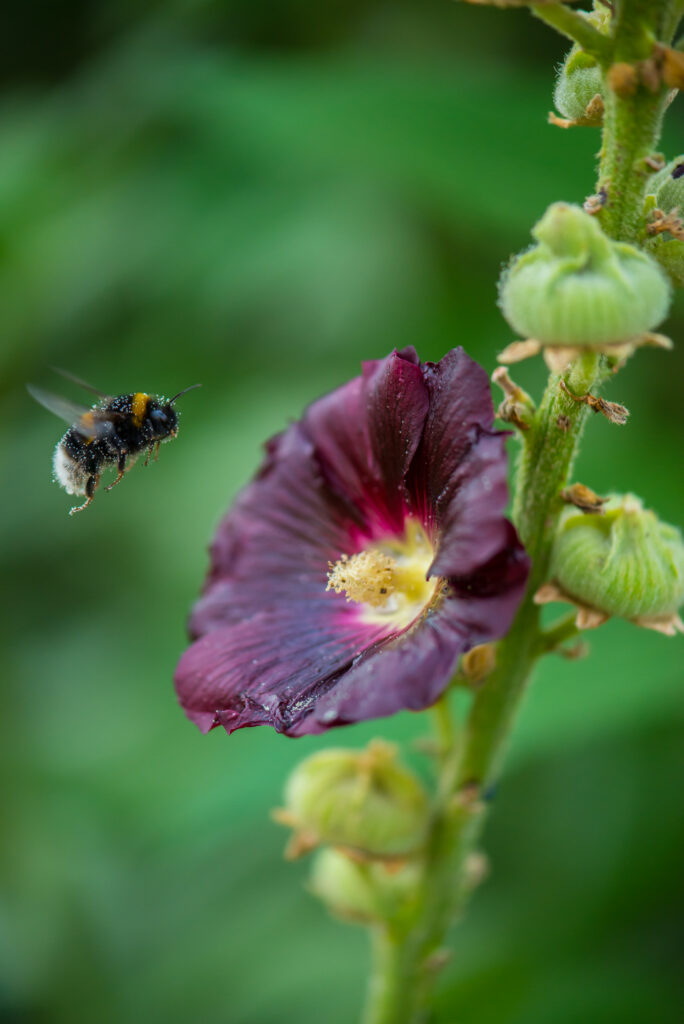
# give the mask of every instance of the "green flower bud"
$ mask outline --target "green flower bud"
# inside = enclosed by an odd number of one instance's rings
[[[661,235],[648,244],[649,251],[668,274],[673,284],[679,287],[684,287],[684,241],[678,239],[665,237]]]
[[[559,111],[572,122],[582,124],[600,124],[604,105],[594,99],[598,96],[603,99],[604,87],[602,71],[595,58],[581,49],[579,45],[575,43],[568,53],[563,63],[559,68],[554,93],[554,104]],[[605,34],[610,30],[610,12],[607,8],[588,12],[580,12],[591,25]]]
[[[364,751],[336,748],[320,751],[301,762],[289,778],[285,793],[285,811],[279,813],[279,820],[291,825],[304,836],[304,846],[328,843],[353,849],[369,857],[388,858],[402,857],[416,851],[424,841],[428,818],[428,801],[426,793],[414,775],[398,761],[396,747],[376,740]]]
[[[574,46],[559,69],[554,92],[554,105],[565,117],[574,122],[582,124],[600,124],[603,105],[596,102],[595,97],[603,97],[604,87],[602,70],[594,58],[582,51],[578,46]]]
[[[646,242],[647,249],[654,256],[669,275],[674,284],[684,288],[684,154],[670,162],[666,167],[651,178],[648,188],[648,195],[645,208],[650,236]]]
[[[326,848],[317,852],[313,862],[309,885],[310,890],[323,901],[332,913],[345,919],[367,924],[382,921],[395,920],[405,912],[415,900],[419,873],[418,864],[409,862],[397,868],[381,862],[360,864],[339,850],[332,848]]]
[[[654,513],[644,508],[639,499],[631,495],[611,496],[604,506],[604,515],[587,515],[570,505],[561,515],[552,553],[551,572],[562,591],[575,601],[609,615],[635,620],[656,620],[675,619],[677,609],[684,599],[684,545],[678,529],[659,521]]]
[[[635,340],[658,325],[667,313],[670,299],[669,285],[658,265],[650,256],[629,244],[613,241],[604,234],[597,220],[577,206],[557,202],[549,208],[532,232],[538,243],[517,257],[503,273],[500,284],[500,306],[507,321],[522,336],[535,339],[544,346],[585,347],[601,348]]]
[[[680,155],[672,160],[669,164],[651,178],[648,184],[648,192],[655,196],[657,207],[667,213],[676,207],[684,214],[684,155]]]

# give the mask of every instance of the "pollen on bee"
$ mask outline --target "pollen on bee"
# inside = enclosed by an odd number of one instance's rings
[[[350,556],[344,555],[335,563],[329,562],[328,582],[326,590],[333,590],[338,594],[345,593],[348,601],[364,603],[377,608],[385,604],[389,596],[393,594],[395,589],[395,560],[390,556],[378,550],[370,549]]]

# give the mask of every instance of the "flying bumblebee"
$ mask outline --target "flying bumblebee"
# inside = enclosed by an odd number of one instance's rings
[[[28,391],[36,401],[71,425],[57,445],[53,457],[54,479],[70,494],[86,496],[85,502],[71,509],[69,515],[82,510],[92,502],[103,470],[110,467],[116,468],[118,476],[105,490],[110,491],[120,480],[142,452],[146,452],[146,466],[153,451],[157,459],[160,443],[177,436],[179,417],[173,405],[180,396],[201,385],[192,385],[168,400],[142,392],[126,394],[114,397],[106,395],[65,371],[56,370],[63,376],[98,396],[99,401],[91,407],[81,406],[66,399],[28,384]]]

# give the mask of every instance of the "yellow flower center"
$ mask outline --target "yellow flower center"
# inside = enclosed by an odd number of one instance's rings
[[[329,563],[327,591],[331,589],[338,593],[346,593],[348,601],[368,604],[375,608],[383,606],[395,589],[395,560],[377,549],[370,549],[351,556],[344,555],[335,563]]]
[[[441,578],[427,578],[427,572],[434,556],[432,546],[420,524],[409,519],[403,539],[390,538],[351,556],[343,554],[337,562],[329,564],[327,589],[346,594],[347,600],[365,605],[364,616],[366,621],[380,623],[391,622],[394,627],[403,628],[416,618],[435,598],[444,587]]]

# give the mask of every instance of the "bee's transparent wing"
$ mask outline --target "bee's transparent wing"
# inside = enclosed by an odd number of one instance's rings
[[[48,410],[69,424],[73,429],[87,440],[91,440],[105,436],[113,431],[113,414],[97,409],[91,409],[30,384],[26,384],[27,390],[36,401]]]
[[[105,399],[109,397],[98,389],[68,371],[52,365],[51,369],[66,379],[76,384],[82,388],[89,391],[102,399]]]
[[[29,393],[37,402],[57,416],[73,426],[84,414],[90,411],[87,407],[79,404],[30,384],[25,385]]]

